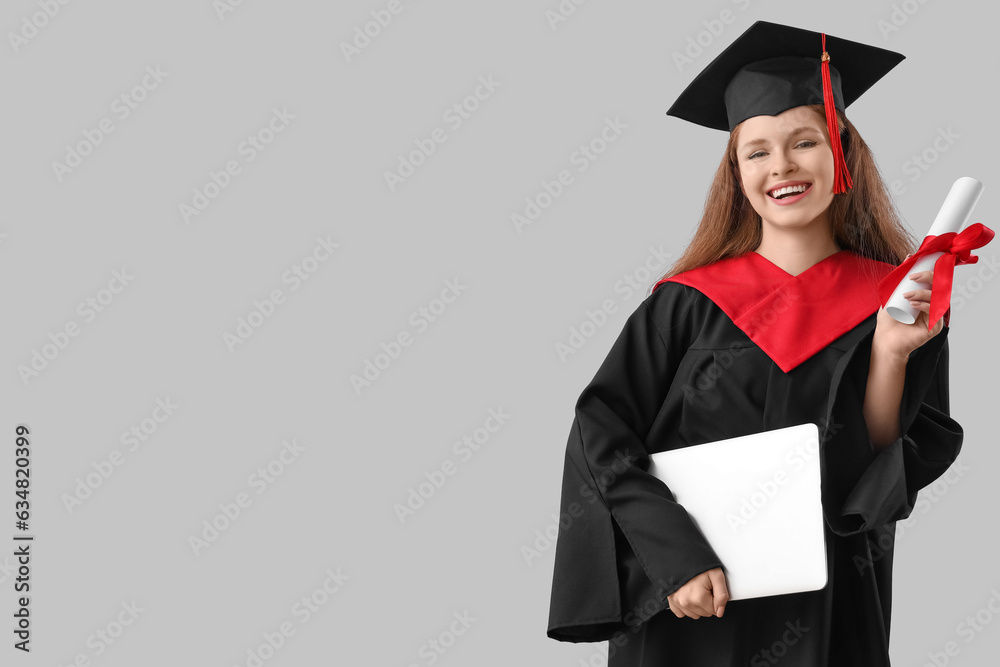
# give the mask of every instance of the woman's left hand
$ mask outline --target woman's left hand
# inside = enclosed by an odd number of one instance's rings
[[[918,312],[916,321],[912,324],[905,324],[896,320],[882,307],[878,313],[873,345],[884,353],[904,359],[913,351],[925,343],[943,330],[945,317],[941,317],[932,329],[928,330],[931,289],[918,289],[902,294]],[[917,282],[932,284],[933,270],[912,273],[909,277]]]

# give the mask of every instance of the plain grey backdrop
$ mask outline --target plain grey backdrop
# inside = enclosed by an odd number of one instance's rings
[[[3,156],[0,268],[3,372],[0,376],[0,515],[8,518],[0,566],[5,664],[80,665],[601,665],[605,644],[562,644],[545,637],[554,549],[547,543],[558,507],[563,457],[576,400],[650,285],[690,240],[727,136],[664,114],[695,74],[757,19],[776,21],[897,50],[908,57],[847,111],[872,149],[913,234],[922,238],[955,178],[973,175],[987,185],[972,221],[997,226],[996,21],[984,3],[925,1],[810,3],[770,0],[707,3],[412,0],[334,3],[250,0],[162,2],[11,0],[2,9]],[[996,433],[998,247],[982,248],[979,266],[957,267],[950,336],[952,413],[967,434],[959,461],[897,529],[891,652],[896,665],[923,665],[954,641],[950,665],[986,665],[1000,648]],[[15,533],[31,533],[31,654],[14,650]],[[31,427],[30,529],[15,529],[15,426]]]

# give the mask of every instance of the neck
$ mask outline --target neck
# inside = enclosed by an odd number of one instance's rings
[[[755,251],[790,274],[797,275],[822,260],[840,251],[834,239],[829,225],[812,224],[800,229],[785,229],[772,227],[764,220],[762,230],[762,239]]]

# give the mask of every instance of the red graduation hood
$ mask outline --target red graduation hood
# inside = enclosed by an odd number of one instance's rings
[[[786,373],[790,371],[867,318],[882,306],[877,289],[879,281],[896,267],[892,264],[864,258],[849,250],[842,250],[825,258],[798,275],[792,275],[754,251],[665,278],[654,285],[653,292],[665,282],[671,281],[691,286],[704,294],[723,310],[740,329]]]

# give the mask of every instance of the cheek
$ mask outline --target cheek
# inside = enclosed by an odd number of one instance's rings
[[[751,178],[744,179],[744,195],[749,199],[753,201],[761,200],[763,196],[760,191],[762,185],[759,180]]]
[[[834,161],[832,152],[827,149],[816,165],[817,171],[825,176],[828,180],[832,181],[834,170]]]
[[[741,166],[740,175],[738,179],[745,195],[747,194],[747,190],[755,191],[759,184],[759,177],[752,164],[748,166]]]
[[[825,193],[832,201],[833,195],[832,189],[833,189],[834,172],[833,159],[832,153],[828,153],[821,162],[815,166],[815,173],[822,179],[825,184]]]

